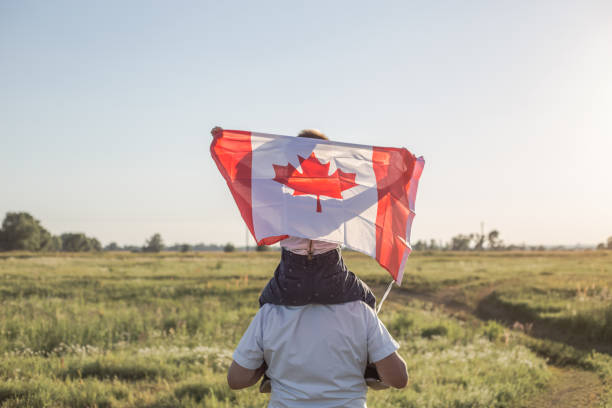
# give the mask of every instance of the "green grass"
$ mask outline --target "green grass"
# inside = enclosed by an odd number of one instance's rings
[[[226,386],[225,377],[231,354],[258,307],[257,297],[278,263],[278,252],[241,254],[164,254],[34,255],[26,253],[0,254],[0,407],[80,406],[85,407],[193,407],[263,407],[269,399],[254,388],[234,393]],[[402,287],[393,289],[380,317],[401,344],[400,352],[408,364],[411,381],[407,389],[368,393],[368,405],[375,407],[516,407],[546,387],[550,375],[545,363],[572,365],[598,372],[604,381],[609,383],[612,367],[606,347],[610,334],[609,290],[612,286],[611,259],[606,252],[581,254],[571,253],[416,254],[411,257]],[[390,280],[388,274],[367,257],[349,251],[345,255],[348,267],[377,289]],[[438,296],[473,309],[486,322],[461,314],[454,318],[426,299]],[[523,324],[523,329],[510,329],[515,321]]]

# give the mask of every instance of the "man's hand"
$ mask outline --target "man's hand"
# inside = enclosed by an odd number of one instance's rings
[[[265,361],[259,368],[252,370],[241,366],[233,360],[228,372],[227,379],[229,387],[234,390],[236,390],[248,387],[257,383],[267,368]]]
[[[216,126],[211,130],[211,134],[213,137],[217,137],[220,136],[223,130],[221,127]]]

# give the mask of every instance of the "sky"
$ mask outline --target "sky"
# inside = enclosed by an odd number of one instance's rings
[[[403,147],[427,160],[419,188],[411,240],[449,240],[453,235],[498,229],[504,242],[553,245],[598,244],[612,233],[612,1],[306,1],[104,1],[0,1],[0,216],[9,211],[28,211],[53,233],[83,232],[107,243],[142,245],[153,233],[160,233],[166,242],[245,243],[245,227],[228,189],[209,155],[212,126],[294,136],[303,128],[319,128],[335,141]]]

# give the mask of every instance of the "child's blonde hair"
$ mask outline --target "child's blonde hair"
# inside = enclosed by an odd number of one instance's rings
[[[329,140],[325,134],[320,131],[316,129],[306,129],[301,131],[298,135],[298,137],[312,138],[315,139]]]

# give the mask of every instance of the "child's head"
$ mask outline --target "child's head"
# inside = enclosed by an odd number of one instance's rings
[[[306,129],[301,131],[298,135],[298,137],[312,138],[315,139],[329,140],[325,134],[320,131],[316,129]]]

